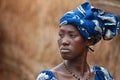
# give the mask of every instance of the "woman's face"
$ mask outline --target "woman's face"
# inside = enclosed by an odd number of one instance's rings
[[[88,40],[84,39],[80,34],[78,30],[75,26],[71,25],[67,25],[69,24],[65,25],[64,25],[60,27],[59,35],[58,42],[59,47],[61,55],[63,58],[63,59],[67,59],[68,60],[73,59],[79,57],[83,55],[84,51],[88,50],[87,49]]]

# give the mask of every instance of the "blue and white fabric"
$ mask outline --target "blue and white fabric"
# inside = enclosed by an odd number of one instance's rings
[[[42,70],[44,71],[41,71],[36,80],[57,80],[53,73],[53,72],[46,70]]]
[[[99,66],[93,66],[91,69],[93,70],[90,70],[94,72],[94,80],[115,80],[113,78],[107,69],[104,68]],[[55,77],[54,73],[52,71],[46,70],[42,70],[44,71],[41,71],[36,80],[58,80],[57,77]]]
[[[78,8],[78,10],[72,10],[64,14],[60,20],[60,26],[64,25],[65,24],[71,24],[77,27],[78,27],[79,30],[81,35],[85,38],[87,39],[91,39],[93,40],[91,44],[92,45],[96,44],[99,40],[101,40],[102,37],[105,40],[109,40],[111,39],[118,34],[119,24],[119,19],[117,15],[113,14],[106,14],[104,11],[104,10],[96,8],[92,6],[91,5],[89,2],[86,2],[84,3],[76,8]]]

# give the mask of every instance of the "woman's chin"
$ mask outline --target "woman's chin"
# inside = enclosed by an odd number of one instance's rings
[[[72,55],[69,54],[71,53],[61,53],[61,55],[64,60],[68,60],[72,59]]]

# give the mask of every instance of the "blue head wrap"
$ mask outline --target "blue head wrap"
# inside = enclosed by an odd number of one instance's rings
[[[89,2],[86,2],[84,3],[76,8],[78,8],[78,10],[73,10],[68,12],[64,14],[60,20],[60,26],[62,26],[64,24],[71,24],[76,26],[77,27],[78,27],[80,34],[86,39],[92,39],[92,41],[91,45],[92,45],[96,44],[102,37],[105,40],[109,40],[111,39],[118,34],[119,24],[119,19],[117,15],[113,14],[106,14],[103,10],[96,8],[92,6],[91,5]]]

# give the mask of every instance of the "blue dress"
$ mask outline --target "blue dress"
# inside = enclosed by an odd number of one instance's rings
[[[92,67],[95,75],[94,80],[114,80],[112,76],[110,74],[108,70],[102,67],[98,66],[94,66]],[[41,71],[36,80],[57,80],[57,79],[54,74],[54,73],[48,70],[45,70]]]

